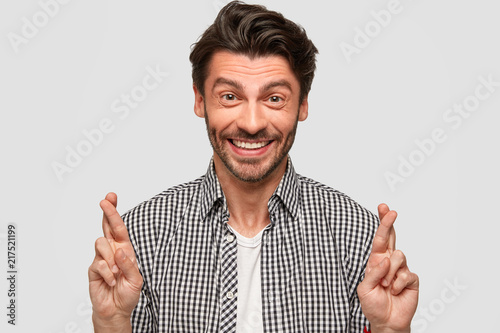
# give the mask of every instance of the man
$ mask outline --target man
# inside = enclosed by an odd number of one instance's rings
[[[96,257],[89,269],[90,293],[93,305],[93,319],[96,332],[367,332],[409,332],[418,297],[418,277],[409,271],[404,254],[396,250],[393,224],[397,215],[383,204],[378,207],[379,219],[344,194],[295,173],[288,153],[293,143],[298,121],[306,120],[308,113],[308,94],[314,74],[316,49],[302,29],[281,15],[261,7],[232,2],[221,10],[213,25],[206,30],[191,52],[196,115],[205,119],[214,154],[206,174],[197,180],[170,189],[143,203],[120,217],[116,210],[117,196],[110,192],[102,202],[104,236],[96,241]]]

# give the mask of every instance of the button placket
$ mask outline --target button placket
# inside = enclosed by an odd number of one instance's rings
[[[268,296],[268,302],[271,303],[274,301],[274,296],[272,291],[270,289],[268,292],[267,298]]]
[[[236,326],[237,273],[237,245],[235,241],[236,237],[229,229],[227,223],[229,218],[228,214],[224,214],[222,221],[223,223],[221,239],[222,242],[221,247],[221,300],[220,317],[225,318],[224,329],[221,331],[233,332]]]

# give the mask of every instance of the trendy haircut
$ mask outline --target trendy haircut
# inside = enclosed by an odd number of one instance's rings
[[[249,5],[239,1],[232,1],[221,9],[213,24],[206,30],[192,48],[190,58],[192,65],[192,73],[193,83],[201,94],[205,97],[204,85],[207,75],[209,64],[214,53],[218,51],[227,51],[248,56],[252,59],[256,57],[275,55],[283,56],[288,61],[300,84],[299,102],[301,103],[310,90],[316,67],[316,55],[318,51],[302,27],[287,19],[280,13],[272,11],[261,5]]]

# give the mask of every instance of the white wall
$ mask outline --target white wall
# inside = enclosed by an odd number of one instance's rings
[[[224,0],[162,1],[76,1],[28,0],[0,3],[0,57],[1,112],[0,233],[2,272],[0,276],[0,332],[91,332],[87,272],[94,255],[94,240],[101,235],[101,213],[98,203],[109,190],[118,193],[121,213],[171,186],[193,179],[205,173],[211,153],[203,121],[194,115],[189,60],[190,46],[212,21]],[[295,145],[291,153],[297,172],[339,189],[375,212],[378,202],[386,202],[399,213],[397,224],[398,245],[408,257],[409,265],[421,278],[420,306],[414,322],[414,332],[486,332],[497,326],[499,290],[496,282],[498,246],[499,158],[500,56],[498,6],[496,1],[426,1],[422,0],[362,1],[277,0],[260,2],[304,26],[319,49],[318,70],[310,97],[310,117],[300,125]],[[18,269],[17,326],[7,325],[6,234],[10,223],[17,224]],[[75,150],[86,139],[83,132],[94,130],[103,121],[112,128],[72,170],[57,177],[53,163],[66,164],[67,146]],[[170,73],[127,115],[120,96],[138,90],[149,69]],[[401,157],[419,165],[410,169],[401,167]],[[364,40],[356,29],[369,30],[371,41]],[[453,105],[465,104],[463,115],[454,112]],[[427,156],[415,141],[427,142]],[[434,131],[441,142],[428,144]],[[395,179],[392,187],[386,179],[389,171]],[[489,90],[483,86],[482,80],[494,82]],[[380,11],[392,9],[390,20]],[[36,23],[39,27],[29,29],[27,21]],[[374,17],[387,21],[381,26]]]

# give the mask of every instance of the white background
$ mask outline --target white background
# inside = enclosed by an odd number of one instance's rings
[[[197,178],[206,171],[211,153],[203,120],[194,116],[189,57],[190,46],[213,20],[224,1],[202,0],[185,1],[75,0],[59,5],[59,11],[44,23],[39,1],[2,1],[0,5],[1,164],[0,181],[0,267],[0,332],[91,332],[87,272],[94,255],[94,242],[101,234],[101,212],[97,203],[111,190],[118,194],[121,213],[171,186]],[[371,42],[348,59],[341,50],[341,42],[355,45],[356,29],[376,28],[371,11],[387,10],[389,1],[262,1],[260,2],[304,26],[319,50],[317,73],[310,96],[310,117],[300,125],[291,155],[297,171],[348,194],[375,213],[378,202],[385,202],[400,213],[397,222],[398,247],[406,253],[411,269],[419,274],[421,281],[420,305],[414,321],[414,332],[487,332],[496,329],[499,310],[498,267],[498,195],[500,161],[498,157],[500,86],[457,126],[443,119],[448,109],[473,97],[481,76],[500,83],[499,2],[488,0],[460,1],[400,0],[399,11],[381,31],[371,30]],[[16,223],[18,241],[17,326],[7,325],[6,234],[8,223]],[[67,146],[73,149],[86,138],[81,131],[96,129],[101,119],[111,119],[114,128],[75,168],[58,179],[52,164],[66,164]],[[149,66],[169,73],[168,77],[123,119],[111,109],[112,103],[141,84]],[[415,140],[429,139],[434,128],[442,128],[448,140],[437,144],[429,155],[419,155]],[[386,179],[387,171],[397,175],[400,157],[422,162],[391,189]],[[40,20],[38,32],[17,46],[12,42],[13,34],[21,37],[25,18],[33,23],[34,16]],[[449,289],[449,284],[459,284],[461,289]]]

